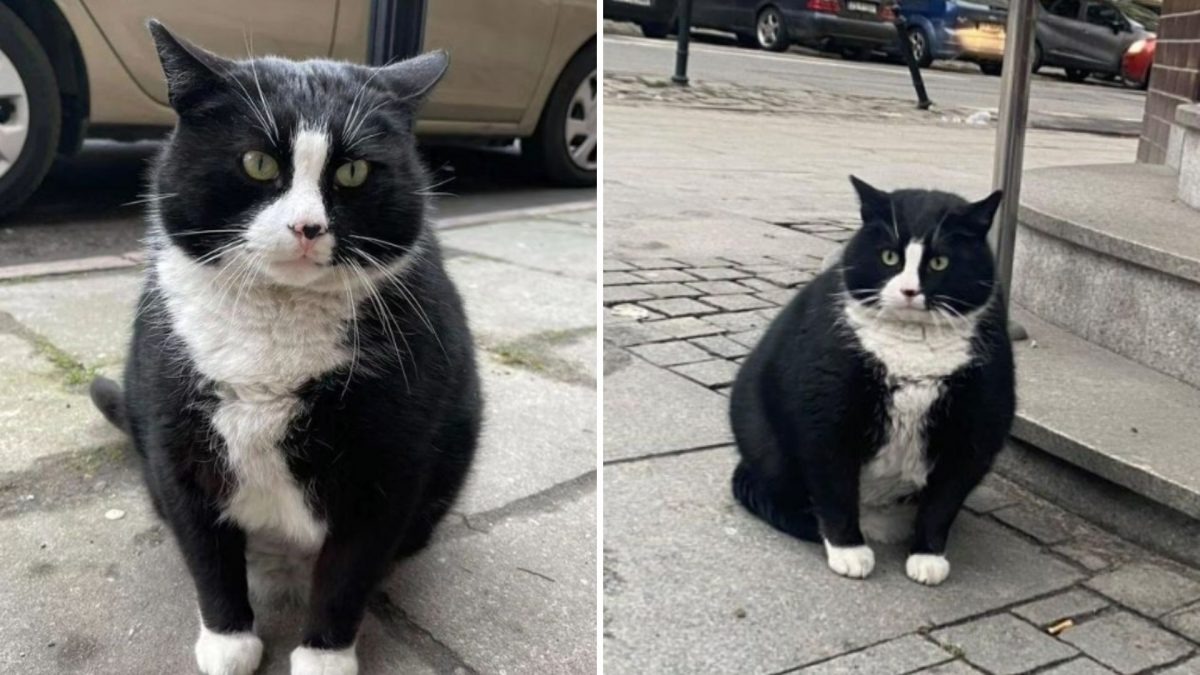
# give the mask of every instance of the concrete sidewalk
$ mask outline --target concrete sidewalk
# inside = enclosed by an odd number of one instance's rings
[[[373,603],[357,644],[363,673],[589,673],[595,670],[595,505],[595,211],[585,210],[458,226],[442,233],[450,272],[463,293],[478,343],[487,404],[485,433],[470,485],[426,552],[400,566]],[[0,283],[0,540],[0,635],[0,673],[193,673],[192,646],[198,629],[193,588],[168,530],[152,513],[126,440],[103,422],[86,397],[85,386],[95,372],[119,373],[139,280],[139,270],[125,269]],[[298,643],[301,617],[296,609],[257,612],[268,655],[262,673],[286,673],[288,652]]]
[[[886,189],[925,185],[983,197],[990,182],[992,131],[895,122],[834,121],[824,117],[751,114],[610,102],[606,108],[604,634],[607,673],[751,673],[992,674],[1200,673],[1200,572],[1153,555],[994,475],[971,497],[951,536],[949,581],[937,588],[922,587],[905,578],[903,546],[877,546],[877,569],[868,581],[844,580],[828,570],[820,547],[779,534],[735,505],[728,485],[736,457],[727,420],[727,391],[740,362],[778,310],[857,226],[857,206],[845,175],[852,172]],[[1032,130],[1028,137],[1027,166],[1129,160],[1135,143],[1119,139]]]

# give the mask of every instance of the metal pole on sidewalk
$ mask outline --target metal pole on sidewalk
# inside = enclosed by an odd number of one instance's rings
[[[1023,164],[1024,144],[1029,107],[1031,71],[1036,23],[1036,0],[1011,0],[1009,7],[1001,88],[1001,95],[993,172],[993,188],[1004,191],[995,225],[989,235],[989,241],[996,256],[999,276],[1007,297],[1011,292],[1013,253],[1017,225]],[[1009,326],[1014,339],[1022,339],[1025,330],[1016,324]]]
[[[688,55],[692,9],[692,0],[680,0],[679,6],[679,13],[677,21],[677,42],[675,71],[671,79],[674,84],[687,87],[689,83],[687,73]]]
[[[919,64],[913,52],[913,46],[908,35],[906,18],[902,15],[897,14],[894,23],[897,33],[898,47],[909,70],[918,99],[918,109],[927,110],[932,105],[932,101],[928,98]]]

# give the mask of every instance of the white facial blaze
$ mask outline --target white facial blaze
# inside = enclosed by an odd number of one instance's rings
[[[325,130],[301,126],[293,138],[291,163],[293,179],[285,192],[259,212],[250,224],[245,235],[249,249],[269,263],[293,263],[301,260],[305,255],[292,228],[300,228],[306,225],[329,226],[329,218],[321,195],[320,182],[329,158],[330,138]],[[281,282],[298,285],[304,285],[323,275],[323,270],[315,265],[281,267],[277,265],[268,265],[267,272]],[[335,242],[332,233],[317,238],[308,256],[313,262],[322,265],[330,261]]]
[[[900,273],[889,280],[884,286],[880,295],[884,306],[894,308],[908,308],[925,309],[926,301],[921,289],[919,272],[923,254],[924,245],[920,242],[910,242],[904,250],[904,266]],[[909,303],[910,298],[904,294],[905,290],[916,292]]]

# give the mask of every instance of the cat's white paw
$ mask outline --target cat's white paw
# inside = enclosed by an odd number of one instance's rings
[[[873,550],[866,545],[843,547],[834,546],[825,540],[825,547],[827,554],[827,561],[830,568],[839,575],[852,578],[865,578],[872,572],[875,562]]]
[[[322,650],[301,646],[292,651],[290,658],[290,675],[358,675],[358,664],[355,652],[355,645],[351,646],[340,650]]]
[[[251,675],[259,666],[263,651],[263,642],[253,632],[219,633],[211,631],[201,623],[200,635],[195,645],[195,654],[199,670],[205,675]]]
[[[906,560],[906,573],[909,578],[919,583],[932,586],[941,584],[948,577],[950,570],[950,565],[948,561],[943,555],[929,554],[911,554]]]

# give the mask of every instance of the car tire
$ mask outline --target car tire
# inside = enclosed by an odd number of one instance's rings
[[[598,139],[596,126],[598,85],[596,66],[596,50],[589,44],[572,58],[559,77],[549,96],[534,134],[522,142],[522,155],[551,182],[566,186],[587,186],[596,184],[596,166],[598,155]]]
[[[761,10],[756,18],[755,33],[757,45],[764,50],[778,52],[785,51],[789,45],[789,41],[786,23],[781,11],[777,7],[769,5]]]
[[[1077,83],[1085,80],[1090,76],[1090,72],[1086,70],[1073,68],[1065,68],[1066,80]]]
[[[930,47],[930,41],[928,36],[924,29],[918,26],[913,26],[908,29],[908,35],[910,47],[919,67],[926,68],[932,64],[933,60],[932,51]]]
[[[649,22],[640,24],[641,31],[646,38],[659,39],[666,38],[670,32],[671,25],[667,23]]]
[[[980,70],[985,74],[991,76],[998,76],[1002,75],[1003,69],[1003,63],[994,61],[983,61],[979,63]]]
[[[1031,70],[1032,73],[1037,74],[1041,69],[1043,65],[1043,50],[1040,43],[1035,42],[1033,60]]]
[[[38,188],[55,159],[61,131],[62,117],[57,81],[52,65],[35,36],[16,14],[0,3],[0,131],[0,150],[0,218],[14,211]]]

